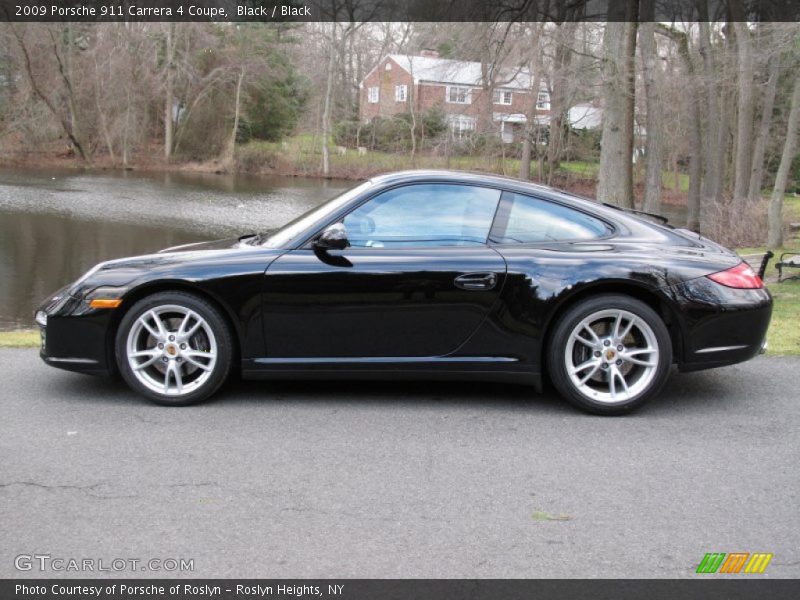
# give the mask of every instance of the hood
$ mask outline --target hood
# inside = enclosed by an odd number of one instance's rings
[[[235,238],[230,238],[185,244],[162,249],[157,253],[166,253],[192,251],[205,250],[222,250],[226,249],[246,247],[250,245],[247,241],[257,236],[257,234],[248,234]]]
[[[243,237],[182,245],[165,249],[156,253],[115,259],[98,264],[75,282],[69,286],[69,294],[80,297],[88,291],[100,287],[131,288],[148,281],[183,279],[189,281],[199,281],[223,269],[227,271],[263,272],[271,261],[280,254],[281,250],[265,248],[242,241],[254,236]]]

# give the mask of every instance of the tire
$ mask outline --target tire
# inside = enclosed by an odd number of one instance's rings
[[[607,294],[587,299],[569,308],[559,319],[552,334],[547,352],[547,364],[552,383],[564,398],[584,411],[601,415],[618,415],[627,413],[639,407],[657,394],[666,382],[672,362],[672,345],[668,330],[659,315],[644,303],[628,296]]]
[[[115,343],[115,354],[120,373],[131,388],[158,404],[172,406],[183,406],[198,403],[211,397],[228,377],[231,367],[233,352],[232,336],[226,321],[216,308],[201,298],[185,292],[159,292],[137,301],[124,316],[117,331]]]

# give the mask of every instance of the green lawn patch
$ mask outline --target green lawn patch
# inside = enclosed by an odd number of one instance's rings
[[[10,331],[0,332],[0,348],[31,348],[40,346],[40,336],[38,331],[32,330],[18,330]]]
[[[800,280],[785,281],[781,283],[777,283],[777,271],[775,263],[782,252],[788,251],[787,247],[775,250],[775,258],[771,259],[765,275],[765,282],[774,299],[774,304],[772,318],[768,334],[768,355],[800,355]],[[742,248],[736,250],[740,255],[755,254],[766,251],[764,247]]]

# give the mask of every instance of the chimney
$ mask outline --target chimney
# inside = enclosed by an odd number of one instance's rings
[[[433,49],[427,48],[421,50],[420,55],[423,57],[435,58],[439,58],[439,52]]]

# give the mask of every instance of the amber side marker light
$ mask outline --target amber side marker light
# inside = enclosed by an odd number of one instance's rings
[[[111,309],[119,307],[123,301],[120,299],[93,299],[89,302],[90,308],[101,309]]]

